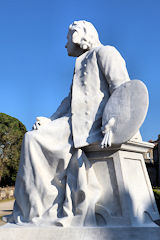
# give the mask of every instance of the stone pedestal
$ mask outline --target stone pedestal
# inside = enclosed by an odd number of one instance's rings
[[[148,151],[148,149],[153,148],[153,144],[146,142],[136,142],[130,141],[124,144],[106,149],[102,149],[96,144],[84,148],[86,154],[92,165],[95,170],[97,178],[100,183],[103,190],[103,194],[100,199],[97,205],[96,209],[98,222],[103,225],[112,226],[137,226],[139,227],[149,223],[152,224],[154,220],[158,219],[159,215],[155,201],[153,193],[148,174],[146,168],[143,156],[143,153]]]
[[[70,239],[79,240],[144,240],[160,240],[160,227],[153,222],[159,218],[159,215],[148,175],[144,161],[143,153],[148,151],[148,149],[153,148],[153,144],[144,142],[137,143],[137,142],[130,141],[124,144],[106,149],[101,149],[96,143],[83,149],[96,173],[97,178],[102,188],[103,192],[96,207],[96,216],[99,227],[72,227],[68,228],[54,227],[34,227],[30,225],[22,226],[19,227],[13,224],[7,224],[0,228],[0,240],[17,240],[21,239],[26,240],[57,240],[61,239],[66,240]]]
[[[14,227],[2,228],[1,226],[0,231],[0,239],[3,240],[59,240],[159,240],[160,238],[160,227],[115,227],[117,228],[109,227],[105,227],[91,228],[85,227],[81,228],[81,227],[77,228],[77,227],[72,228],[50,227]]]

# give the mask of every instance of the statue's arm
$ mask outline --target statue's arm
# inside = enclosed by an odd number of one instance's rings
[[[36,121],[32,127],[33,130],[35,130],[39,129],[39,127],[52,121],[56,119],[61,117],[67,113],[70,107],[71,101],[71,91],[68,96],[69,97],[64,98],[64,100],[63,100],[58,108],[54,114],[50,117],[49,118],[45,117],[38,117],[37,116]]]
[[[130,80],[126,66],[126,64],[124,60],[120,54],[114,47],[110,46],[103,46],[98,50],[97,54],[97,58],[99,66],[106,79],[109,89],[110,94],[112,94],[115,89],[125,82],[129,81]],[[102,131],[104,135],[104,137],[101,143],[102,148],[104,147],[111,146],[112,142],[112,127],[113,127],[115,123],[115,119],[113,118],[109,120],[109,122],[104,126],[102,126]]]
[[[105,77],[109,87],[110,94],[112,94],[113,91],[123,83],[128,81],[130,80],[126,66],[126,64],[124,60],[118,51],[114,47],[110,46],[103,46],[98,50],[97,54],[97,58],[99,66]]]
[[[64,98],[60,105],[57,109],[55,113],[53,113],[53,115],[49,118],[52,120],[54,120],[61,117],[66,113],[67,113],[70,108],[71,104],[71,91],[68,96],[69,97]]]

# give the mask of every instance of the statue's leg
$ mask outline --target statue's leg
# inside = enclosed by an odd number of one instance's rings
[[[71,226],[96,225],[95,212],[95,205],[99,198],[100,194],[99,184],[94,173],[94,171],[82,150],[74,148],[73,144],[70,117],[63,117],[48,123],[50,124],[42,126],[37,130],[31,131],[25,134],[22,146],[19,170],[17,175],[15,191],[15,196],[16,200],[14,206],[13,214],[8,218],[8,222],[13,222],[19,224],[29,223],[64,226]]]
[[[13,218],[15,223],[28,222],[34,222],[43,221],[43,216],[46,215],[45,220],[49,218],[54,220],[57,216],[62,214],[62,204],[64,200],[65,189],[66,171],[68,165],[74,151],[71,133],[70,121],[69,117],[63,117],[51,122],[47,126],[43,126],[38,130],[31,131],[26,133],[23,141],[21,153],[20,165],[16,180],[15,197],[16,199],[13,212]]]

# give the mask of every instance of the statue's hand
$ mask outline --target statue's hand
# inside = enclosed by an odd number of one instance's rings
[[[40,126],[41,126],[50,122],[51,122],[51,119],[50,118],[42,117],[38,117],[37,116],[36,121],[32,127],[32,130],[38,130]]]
[[[101,148],[106,148],[111,146],[112,142],[112,127],[114,126],[115,122],[115,118],[112,117],[106,125],[102,127],[102,132],[104,135],[104,137],[101,143]]]

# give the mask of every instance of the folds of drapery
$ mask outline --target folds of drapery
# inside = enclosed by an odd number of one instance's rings
[[[20,225],[28,223],[39,225],[75,226],[96,226],[96,218],[95,207],[101,194],[101,188],[97,180],[93,167],[82,150],[74,148],[72,137],[71,122],[70,114],[68,114],[49,123],[49,124],[42,126],[37,130],[27,132],[23,140],[19,170],[17,175],[15,191],[15,201],[13,213],[8,219],[8,222],[13,222]]]

